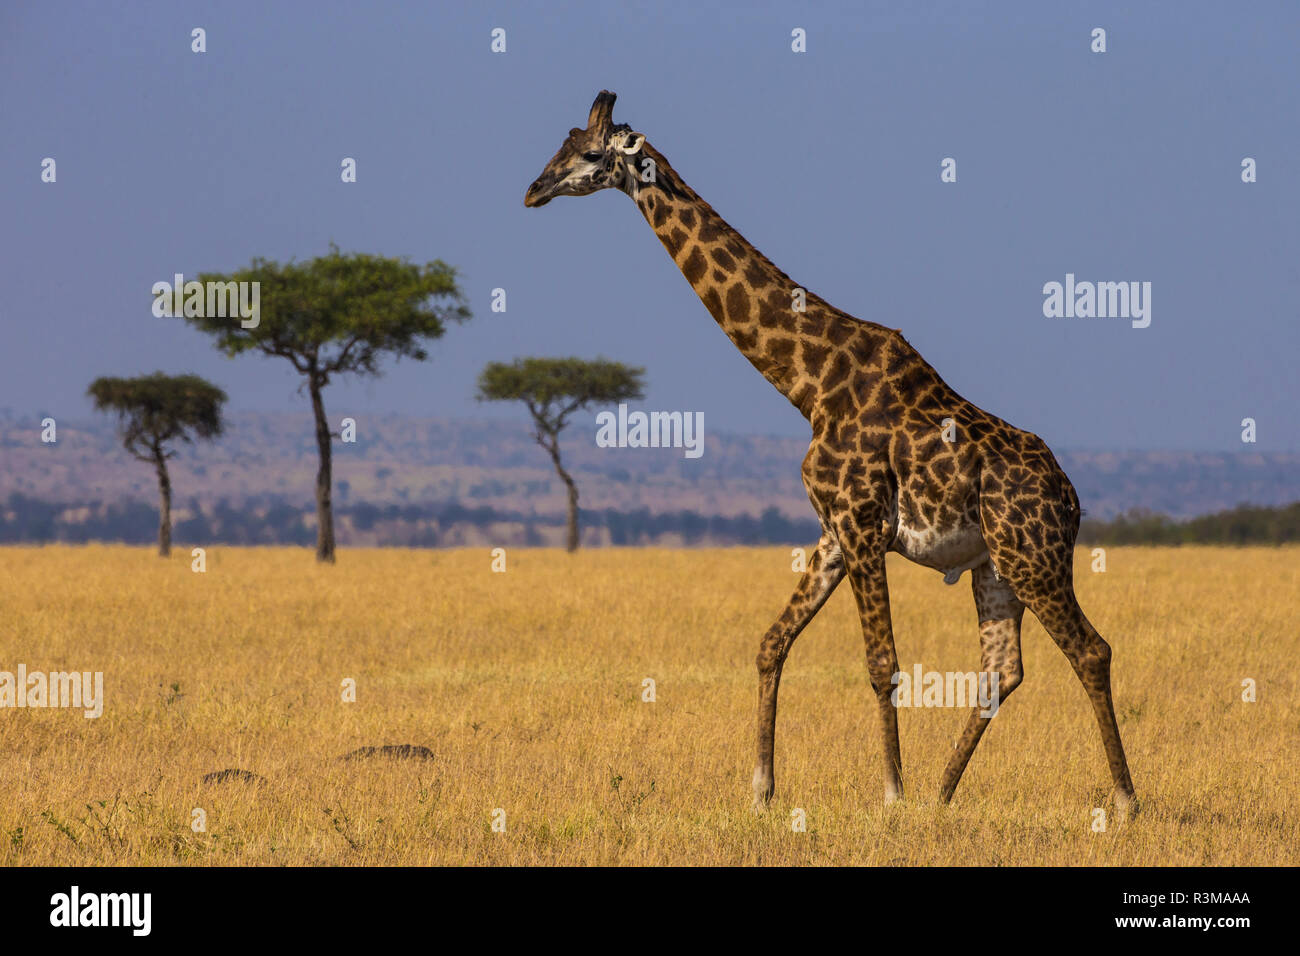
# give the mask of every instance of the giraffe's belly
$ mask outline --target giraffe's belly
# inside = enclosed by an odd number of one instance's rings
[[[973,523],[960,525],[942,532],[927,526],[910,525],[899,515],[894,520],[894,538],[890,549],[918,564],[944,572],[946,584],[954,584],[963,572],[976,567],[989,560],[989,554],[979,526]]]

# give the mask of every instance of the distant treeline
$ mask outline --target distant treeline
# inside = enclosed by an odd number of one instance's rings
[[[505,544],[536,546],[557,543],[564,515],[541,516],[487,507],[468,508],[458,504],[371,504],[362,502],[339,508],[340,538],[357,543],[409,547],[445,547],[492,540]],[[691,511],[666,512],[599,510],[580,513],[585,535],[596,543],[631,546],[670,542],[691,545],[809,544],[820,536],[816,519],[791,519],[772,507],[758,516],[710,516]],[[1078,539],[1081,545],[1279,544],[1300,542],[1300,502],[1277,508],[1245,506],[1181,522],[1148,511],[1131,511],[1109,521],[1084,518]],[[158,509],[142,502],[73,504],[49,502],[14,492],[0,508],[0,543],[20,543],[112,541],[144,545],[156,540]],[[236,507],[223,500],[205,509],[193,502],[177,515],[173,538],[182,544],[281,545],[311,546],[315,542],[314,509],[275,502]]]
[[[337,508],[340,538],[385,546],[445,547],[488,538],[503,544],[537,546],[556,543],[553,533],[564,527],[564,515],[534,515],[482,506],[470,508],[457,504],[376,505],[364,502]],[[612,545],[643,545],[670,539],[689,545],[808,544],[820,535],[815,519],[790,519],[773,507],[756,517],[746,515],[731,517],[702,515],[692,511],[652,513],[647,509],[625,512],[612,509],[580,512],[584,535]],[[17,543],[113,541],[147,545],[156,539],[158,510],[142,502],[69,504],[52,503],[13,492],[0,511],[0,543]],[[175,515],[173,538],[178,544],[281,545],[311,545],[315,543],[314,509],[277,502],[266,505],[235,507],[223,500],[206,509],[193,502]]]
[[[1300,501],[1281,507],[1259,507],[1243,505],[1233,509],[1183,521],[1175,521],[1163,515],[1143,510],[1130,511],[1107,522],[1084,517],[1080,528],[1079,543],[1086,545],[1163,545],[1174,546],[1186,544],[1226,545],[1281,544],[1300,541]]]

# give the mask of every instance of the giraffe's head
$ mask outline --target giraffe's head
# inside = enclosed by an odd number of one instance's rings
[[[561,195],[582,196],[607,188],[626,188],[626,184],[632,181],[635,160],[644,143],[645,137],[624,124],[614,125],[611,114],[616,95],[603,90],[596,98],[591,108],[586,129],[573,128],[558,151],[526,192],[524,203],[529,207],[538,207]]]

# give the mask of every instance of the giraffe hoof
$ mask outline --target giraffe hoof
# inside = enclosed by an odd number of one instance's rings
[[[1122,823],[1137,816],[1139,812],[1139,804],[1134,794],[1116,790],[1114,794],[1115,815]]]
[[[766,811],[774,793],[774,780],[760,768],[755,770],[752,782],[753,796],[753,808],[755,813],[762,813]]]

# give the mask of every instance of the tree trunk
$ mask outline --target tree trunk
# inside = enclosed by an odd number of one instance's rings
[[[566,486],[568,499],[567,510],[567,551],[571,553],[576,552],[579,546],[578,505],[579,496],[577,487],[571,476],[566,472],[562,465],[558,445],[558,432],[545,433],[546,440],[540,442],[550,455],[557,473]]]
[[[161,557],[168,557],[171,549],[171,485],[164,455],[159,447],[155,445],[154,452],[154,459],[159,484],[160,500],[160,517],[158,533],[158,552]]]
[[[578,508],[578,491],[572,479],[561,470],[561,477],[566,482],[568,490],[567,525],[567,549],[569,553],[577,552],[579,545]]]
[[[318,528],[316,557],[318,562],[335,563],[335,542],[332,511],[332,440],[325,414],[321,392],[321,385],[314,376],[308,381],[316,427],[316,433],[319,455],[319,464],[316,486],[316,493]]]

